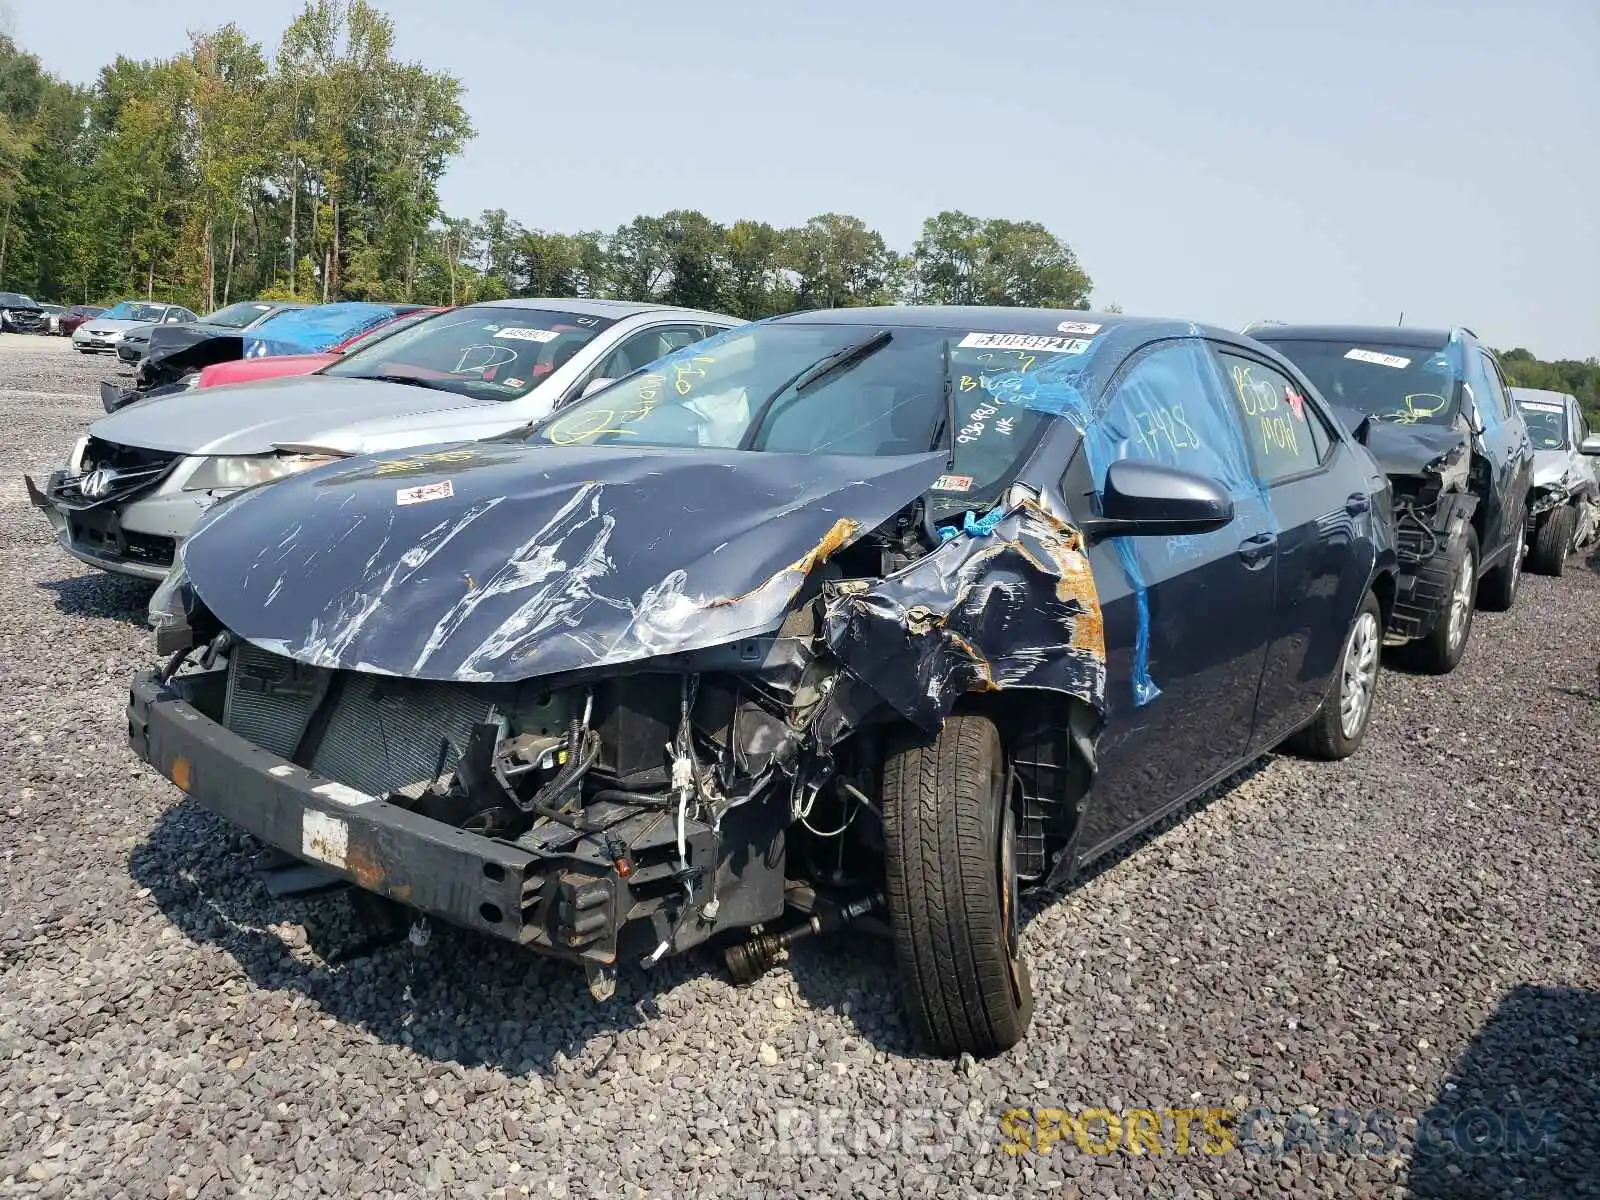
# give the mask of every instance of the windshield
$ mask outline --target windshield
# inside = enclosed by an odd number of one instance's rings
[[[1563,406],[1557,403],[1522,401],[1520,405],[1535,450],[1560,450],[1566,448],[1565,414]]]
[[[1257,334],[1259,339],[1289,358],[1304,373],[1331,404],[1396,423],[1449,425],[1456,413],[1457,375],[1441,353],[1417,347],[1364,341],[1359,343],[1316,340],[1281,340]]]
[[[25,295],[17,293],[0,292],[0,307],[37,307],[34,301]]]
[[[377,379],[398,378],[441,390],[477,398],[508,401],[524,396],[565,363],[601,331],[615,323],[614,319],[557,311],[517,307],[483,306],[437,314],[370,344],[359,346],[322,372],[327,375]]]
[[[958,420],[955,467],[935,484],[934,513],[950,513],[993,499],[1011,480],[1052,418],[989,391],[990,377],[1027,370],[1053,354],[1010,347],[1036,343],[1065,343],[1065,339],[963,333],[958,330],[785,322],[743,326],[670,354],[621,381],[566,408],[533,428],[528,439],[558,445],[705,446],[779,453],[881,456],[917,454],[945,447],[946,356]],[[823,363],[846,349],[855,352],[824,373]]]
[[[261,302],[241,302],[226,306],[202,318],[202,323],[231,328],[243,328],[272,310],[273,305]]]
[[[102,314],[106,320],[120,320],[158,322],[167,310],[167,306],[141,302],[125,301],[117,304]]]

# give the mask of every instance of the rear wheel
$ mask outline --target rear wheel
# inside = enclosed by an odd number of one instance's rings
[[[1359,748],[1370,720],[1378,673],[1382,639],[1382,613],[1376,595],[1368,592],[1347,633],[1340,662],[1329,692],[1313,721],[1286,739],[1285,749],[1310,757],[1330,761],[1347,758]]]
[[[1031,1019],[1032,999],[1027,965],[1020,955],[1015,821],[1000,738],[993,722],[982,716],[951,716],[934,740],[905,738],[886,758],[883,785],[887,893],[899,973],[909,1014],[923,1040],[938,1054],[951,1057],[964,1051],[985,1056],[1004,1051],[1022,1038]]]
[[[1416,670],[1429,674],[1448,674],[1459,664],[1470,635],[1473,615],[1478,557],[1478,543],[1475,531],[1468,529],[1458,547],[1448,555],[1424,565],[1419,586],[1431,583],[1429,576],[1436,576],[1438,589],[1444,594],[1443,606],[1430,633],[1406,645],[1399,656],[1402,662]]]
[[[1538,525],[1528,560],[1528,569],[1538,574],[1559,576],[1563,574],[1566,561],[1573,547],[1577,524],[1577,510],[1570,505],[1564,505],[1547,513]]]
[[[1509,611],[1514,604],[1520,583],[1526,546],[1526,520],[1519,515],[1513,546],[1507,559],[1491,571],[1484,580],[1479,592],[1479,604],[1487,611]]]

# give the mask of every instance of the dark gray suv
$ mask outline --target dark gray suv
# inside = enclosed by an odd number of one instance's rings
[[[1441,675],[1454,669],[1466,648],[1474,607],[1505,611],[1515,602],[1526,544],[1526,515],[1533,451],[1520,408],[1512,402],[1498,361],[1470,330],[1273,324],[1246,331],[1295,363],[1339,412],[1389,476],[1393,487],[1401,570],[1398,593],[1388,624],[1389,641],[1408,643],[1401,657],[1416,669]]]

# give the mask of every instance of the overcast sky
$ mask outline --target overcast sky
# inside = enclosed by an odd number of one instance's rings
[[[1095,283],[1094,302],[1237,327],[1252,319],[1467,325],[1497,347],[1525,346],[1544,358],[1600,356],[1600,4],[1594,0],[1331,2],[1244,0],[1220,7],[1156,0],[1088,4],[1059,0],[818,0],[784,5],[712,0],[378,0],[398,25],[398,54],[459,76],[478,136],[443,181],[443,203],[455,215],[501,206],[529,227],[608,230],[638,214],[694,207],[725,223],[745,216],[787,225],[826,210],[854,213],[908,250],[924,217],[944,208],[1042,222],[1070,243]],[[9,0],[16,39],[59,75],[87,84],[114,55],[165,56],[184,48],[186,31],[233,19],[271,48],[301,0],[145,0],[87,8],[60,0]]]

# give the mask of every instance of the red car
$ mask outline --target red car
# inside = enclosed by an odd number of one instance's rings
[[[75,305],[59,315],[57,330],[61,335],[70,337],[84,322],[100,315],[107,311],[104,307],[88,305]]]
[[[385,336],[420,320],[448,310],[448,307],[428,307],[407,312],[371,329],[358,334],[324,352],[312,354],[267,356],[216,363],[202,368],[192,387],[201,388],[244,383],[279,377],[309,374],[328,366],[357,345]]]

